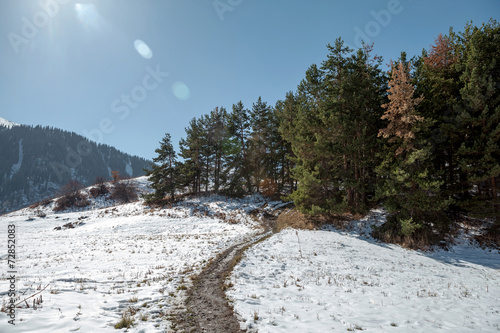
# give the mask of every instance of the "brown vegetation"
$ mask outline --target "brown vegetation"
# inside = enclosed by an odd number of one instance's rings
[[[90,203],[88,200],[87,196],[80,192],[83,186],[81,183],[75,180],[73,180],[61,188],[59,192],[62,196],[56,201],[56,205],[53,210],[56,211],[61,211],[66,209],[75,207],[79,208],[88,206]]]
[[[125,203],[134,202],[138,200],[138,192],[137,187],[135,182],[131,181],[122,181],[120,182],[116,182],[111,190],[111,194],[110,198],[117,201]]]
[[[271,197],[277,194],[278,187],[274,179],[268,177],[261,181],[260,185],[261,192],[264,196]]]
[[[302,213],[298,210],[294,208],[280,214],[277,219],[276,225],[277,231],[280,231],[287,228],[291,228],[305,230],[313,230],[317,228],[316,224],[312,221],[313,220]]]
[[[97,177],[94,183],[94,187],[90,188],[89,194],[91,198],[96,198],[100,196],[103,196],[109,193],[109,189],[105,182],[103,177]]]

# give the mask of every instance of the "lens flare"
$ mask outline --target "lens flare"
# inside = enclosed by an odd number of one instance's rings
[[[190,91],[188,87],[185,83],[181,82],[175,82],[172,87],[172,91],[175,96],[180,100],[181,100],[185,101],[189,99],[190,95]]]
[[[151,59],[153,55],[152,51],[151,50],[147,44],[141,40],[135,40],[134,45],[134,46],[136,50],[143,58],[147,59]]]

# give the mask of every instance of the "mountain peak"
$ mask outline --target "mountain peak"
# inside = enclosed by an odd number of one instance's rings
[[[20,126],[19,124],[11,122],[1,117],[0,118],[0,126],[6,127],[10,129],[15,126]]]

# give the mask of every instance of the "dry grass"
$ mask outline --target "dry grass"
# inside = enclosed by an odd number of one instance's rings
[[[398,232],[391,230],[376,230],[372,232],[372,236],[381,241],[385,243],[389,243],[396,244],[408,249],[426,251],[430,250],[431,246],[438,243],[430,240],[436,237],[430,232],[416,232],[410,237],[402,235]]]
[[[473,238],[483,247],[491,247],[495,248],[500,249],[500,225],[493,225],[488,228],[482,230],[482,232],[478,235]]]
[[[295,207],[280,214],[277,219],[276,226],[277,232],[287,228],[290,228],[302,230],[316,230],[325,225],[331,225],[337,228],[345,230],[350,228],[350,221],[362,218],[361,215],[344,214],[340,215],[327,215],[329,214],[322,215],[308,216],[302,213]]]
[[[133,326],[134,325],[134,321],[131,316],[127,313],[124,313],[121,318],[120,321],[116,324],[114,326],[115,329],[129,328]]]
[[[287,228],[291,228],[305,230],[315,230],[317,227],[316,223],[314,222],[304,214],[299,211],[295,208],[294,208],[282,213],[278,217],[276,222],[276,226],[277,232]]]

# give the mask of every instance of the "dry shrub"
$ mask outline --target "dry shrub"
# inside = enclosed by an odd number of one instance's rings
[[[98,186],[91,188],[89,192],[89,196],[92,198],[95,198],[106,195],[109,191],[106,185],[104,184],[100,185],[96,185]]]
[[[282,213],[278,216],[276,226],[278,232],[283,229],[288,228],[307,230],[316,230],[326,225],[343,230],[350,229],[351,227],[350,221],[352,220],[361,218],[361,215],[354,215],[348,214],[336,215],[328,214],[308,215],[301,212],[296,208],[293,208]]]
[[[85,195],[78,191],[73,193],[65,195],[61,197],[56,201],[56,205],[53,210],[56,211],[63,211],[63,210],[75,207],[76,208],[80,208],[85,207],[90,205],[90,203]]]
[[[96,198],[100,196],[103,196],[109,193],[109,189],[105,182],[104,178],[102,177],[97,177],[95,181],[94,180],[94,185],[95,186],[90,189],[89,194],[91,198]]]
[[[134,202],[138,200],[138,192],[136,183],[132,181],[121,181],[114,184],[114,186],[111,190],[111,199],[121,202],[125,203]]]
[[[173,199],[169,196],[159,199],[152,196],[146,195],[143,194],[142,197],[145,198],[145,204],[151,207],[155,207],[156,208],[161,207],[165,207],[166,206],[171,208],[172,204],[183,201],[189,198],[198,196],[202,196],[205,194],[201,193],[197,194],[189,193],[184,193],[182,194],[177,194]]]
[[[268,177],[261,181],[260,184],[261,193],[265,196],[270,197],[276,195],[278,187],[274,179]]]
[[[396,215],[388,216],[386,223],[373,230],[372,235],[375,238],[387,243],[397,244],[409,249],[416,250],[428,251],[434,246],[438,245],[446,247],[447,243],[445,240],[448,234],[449,229],[432,227],[428,224],[424,223],[410,235],[404,235],[401,224]],[[433,216],[436,220],[438,216],[434,214]]]
[[[423,232],[420,230],[416,232],[411,236],[405,236],[399,233],[386,230],[382,232],[380,230],[376,230],[372,232],[372,236],[377,239],[381,240],[382,242],[396,244],[409,249],[426,251],[430,249],[431,245],[429,239],[433,237],[427,232]]]
[[[115,329],[130,328],[134,325],[134,320],[129,313],[125,312],[126,313],[123,313],[121,318],[119,322],[116,324],[114,326]]]
[[[41,202],[40,200],[40,205],[44,207],[48,206],[52,201],[52,198],[47,198],[43,199]]]
[[[72,180],[67,184],[60,189],[59,192],[61,196],[56,202],[56,205],[53,210],[56,211],[60,211],[74,207],[79,208],[88,206],[90,203],[88,200],[87,196],[81,193],[80,190],[83,186],[81,183],[75,180]]]
[[[36,202],[30,205],[29,207],[30,209],[34,209],[40,206],[40,201]]]
[[[41,206],[46,207],[52,202],[52,199],[50,198],[46,198],[40,201],[36,202],[29,207],[32,209],[34,209]]]
[[[312,230],[316,229],[316,224],[309,218],[298,210],[294,208],[280,214],[277,219],[276,226],[278,232],[283,229],[290,228],[306,230]]]

